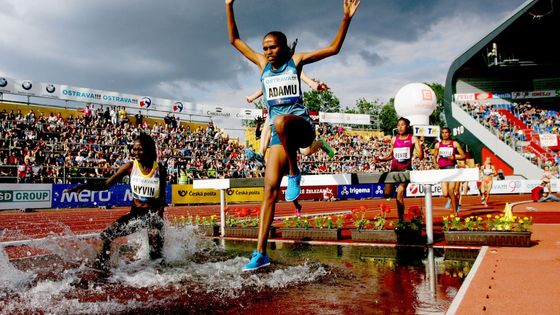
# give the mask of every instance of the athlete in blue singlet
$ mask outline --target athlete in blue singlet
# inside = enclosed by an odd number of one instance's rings
[[[261,77],[264,95],[269,107],[273,131],[271,142],[270,154],[266,164],[264,198],[260,214],[259,234],[257,248],[244,270],[252,270],[269,265],[270,261],[266,253],[266,247],[269,230],[273,220],[276,202],[280,189],[281,180],[284,174],[288,173],[288,186],[286,190],[286,200],[295,200],[299,196],[301,176],[298,168],[296,159],[298,149],[309,146],[313,142],[315,135],[307,111],[303,105],[300,84],[300,74],[304,65],[311,63],[336,54],[340,51],[351,20],[359,5],[361,0],[344,0],[344,14],[342,22],[337,34],[329,46],[312,52],[292,53],[285,35],[280,32],[270,32],[263,39],[263,53],[257,53],[240,38],[234,16],[233,7],[234,0],[225,0],[229,39],[232,45],[237,49],[248,59],[257,65],[262,72]]]

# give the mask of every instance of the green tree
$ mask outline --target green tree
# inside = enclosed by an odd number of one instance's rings
[[[304,92],[304,104],[306,108],[310,111],[333,112],[339,112],[341,111],[339,99],[329,90],[320,92],[314,90],[312,91]]]
[[[355,107],[350,108],[346,107],[344,112],[354,114],[365,114],[370,115],[370,120],[374,122],[373,124],[367,126],[361,125],[357,125],[352,127],[364,129],[373,129],[375,128],[380,129],[380,124],[379,115],[383,106],[378,100],[372,102],[365,99],[366,98],[361,98],[356,101]]]
[[[392,135],[392,131],[396,126],[398,118],[394,106],[394,99],[391,99],[388,103],[383,106],[381,110],[379,115],[380,127],[385,134]]]

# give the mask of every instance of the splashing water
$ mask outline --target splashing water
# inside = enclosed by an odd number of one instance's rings
[[[8,257],[3,248],[0,248],[0,287],[2,287],[6,290],[17,290],[23,287],[33,279],[33,275],[29,273],[21,271],[13,266],[9,261]],[[0,289],[0,297],[2,297],[2,292]]]
[[[268,292],[319,280],[329,272],[319,264],[304,264],[295,266],[281,265],[259,273],[245,273],[239,272],[249,259],[236,256],[207,238],[200,236],[195,226],[170,227],[167,223],[164,228],[165,242],[163,252],[165,263],[150,260],[146,229],[127,236],[127,243],[111,253],[111,275],[104,279],[93,278],[86,262],[95,255],[92,244],[75,236],[69,229],[65,229],[64,237],[50,237],[32,244],[31,246],[47,250],[54,255],[41,259],[28,259],[10,262],[4,251],[0,253],[0,313],[73,313],[77,314],[135,312],[146,312],[169,309],[169,305],[182,305],[180,309],[186,311],[208,310],[210,304],[216,310],[238,304],[235,300],[260,292]]]

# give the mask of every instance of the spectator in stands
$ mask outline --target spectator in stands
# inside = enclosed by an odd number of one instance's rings
[[[144,117],[141,112],[140,109],[137,114],[135,116],[135,127],[139,127],[143,126],[143,121]]]
[[[86,124],[89,124],[90,120],[91,120],[92,112],[90,108],[90,104],[85,103],[87,104],[85,106],[81,111],[86,122]],[[53,114],[51,111],[51,116],[53,116]]]
[[[418,138],[411,133],[410,122],[408,119],[401,117],[398,121],[397,126],[398,134],[391,139],[391,146],[387,155],[383,157],[374,156],[373,160],[376,165],[380,161],[391,161],[390,171],[397,171],[412,170],[412,158],[414,154],[419,160],[423,159],[424,151]],[[405,207],[404,202],[404,197],[408,183],[400,183],[396,191],[397,195],[396,201],[397,205],[398,217],[400,221],[404,221],[404,211]],[[386,198],[390,198],[394,192],[395,188],[395,184],[385,184],[384,194]]]
[[[105,122],[109,122],[111,119],[111,115],[110,106],[107,106],[104,111],[103,114],[103,121]]]
[[[119,122],[121,125],[122,126],[129,121],[128,120],[128,119],[126,110],[124,106],[121,106],[118,113],[119,117]]]
[[[116,106],[111,106],[110,113],[111,123],[114,127],[117,124],[118,120],[118,113],[115,107]]]

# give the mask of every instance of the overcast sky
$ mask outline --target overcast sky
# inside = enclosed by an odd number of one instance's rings
[[[164,98],[171,98],[211,105],[248,107],[243,98],[259,88],[259,74],[256,67],[245,60],[229,43],[226,32],[224,0],[25,0],[0,0],[0,75],[21,79],[26,79]],[[511,14],[525,0],[440,0],[364,0],[352,22],[340,54],[303,68],[312,77],[327,82],[343,106],[353,106],[359,97],[384,102],[393,97],[401,86],[413,82],[435,82],[443,84],[452,61]],[[290,42],[298,37],[297,51],[307,51],[326,46],[336,33],[342,17],[342,0],[236,0],[234,8],[241,37],[257,51],[261,51],[262,36],[270,30],[280,30],[286,33]]]

